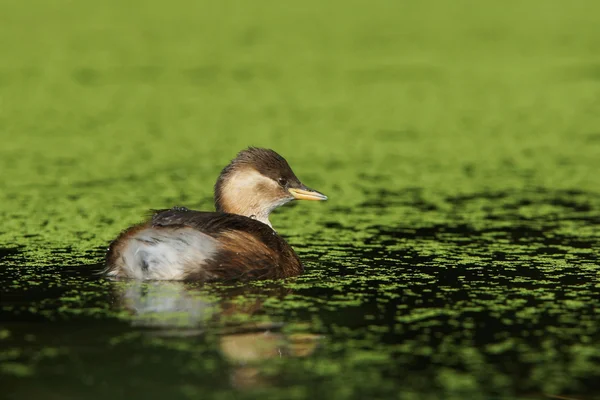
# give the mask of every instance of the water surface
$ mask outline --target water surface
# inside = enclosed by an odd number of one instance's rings
[[[596,50],[600,44],[594,3],[533,2],[487,5],[433,1],[405,6],[386,1],[310,3],[295,8],[269,1],[212,4],[178,0],[174,3],[68,2],[3,3],[0,7],[0,37],[3,48],[0,73],[0,374],[2,398],[269,398],[300,399],[407,398],[505,399],[594,398],[600,393],[600,273],[599,259],[600,77]],[[149,209],[175,206],[212,209],[211,188],[221,167],[247,145],[269,146],[285,156],[304,183],[329,195],[323,204],[299,203],[277,210],[271,222],[306,262],[306,274],[286,281],[223,284],[111,282],[98,275],[107,245],[121,229],[141,220]]]

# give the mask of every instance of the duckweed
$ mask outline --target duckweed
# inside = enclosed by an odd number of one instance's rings
[[[598,4],[590,0],[577,3],[538,0],[501,4],[433,1],[413,3],[335,1],[294,4],[261,0],[248,3],[175,1],[33,2],[0,4],[0,38],[4,38],[0,74],[0,385],[9,398],[176,398],[387,399],[592,398],[600,392],[600,200],[598,178],[600,167],[600,89]],[[271,147],[285,156],[303,182],[330,196],[324,204],[292,204],[277,211],[271,221],[289,241],[306,264],[306,273],[295,279],[246,283],[112,282],[101,277],[105,248],[120,230],[145,218],[147,210],[177,205],[211,210],[211,188],[222,166],[247,145]]]

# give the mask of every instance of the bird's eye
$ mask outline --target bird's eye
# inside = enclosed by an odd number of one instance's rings
[[[285,178],[280,178],[279,177],[278,182],[281,186],[286,186],[288,182],[287,181]]]

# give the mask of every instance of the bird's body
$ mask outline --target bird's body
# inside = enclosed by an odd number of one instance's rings
[[[129,278],[147,280],[189,280],[274,279],[295,276],[302,272],[303,268],[298,256],[285,240],[274,231],[268,218],[273,209],[294,199],[325,200],[325,196],[302,185],[283,158],[271,150],[251,148],[241,152],[222,172],[215,186],[216,212],[194,211],[179,207],[155,212],[149,221],[126,229],[111,243],[107,255],[107,275],[116,278]]]

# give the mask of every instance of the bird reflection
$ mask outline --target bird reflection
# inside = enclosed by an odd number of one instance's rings
[[[129,281],[114,283],[114,306],[120,310],[128,313],[132,326],[146,329],[147,334],[155,336],[198,336],[209,332],[217,332],[217,345],[222,355],[232,367],[230,379],[232,385],[240,389],[246,389],[269,385],[269,380],[260,375],[260,363],[274,358],[310,356],[317,348],[319,341],[319,335],[309,333],[297,334],[281,333],[283,323],[262,318],[250,318],[264,315],[263,303],[266,299],[281,298],[292,291],[279,284],[257,287],[244,285],[232,287],[218,286],[208,286],[195,282],[165,281],[151,282]]]

